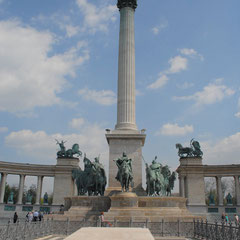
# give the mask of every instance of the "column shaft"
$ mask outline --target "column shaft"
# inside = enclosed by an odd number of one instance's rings
[[[180,195],[181,197],[185,197],[185,189],[184,176],[180,176],[179,181],[179,185]]]
[[[118,71],[118,97],[117,118],[117,122],[116,129],[122,129],[137,130],[135,118],[135,46],[134,23],[134,9],[130,7],[125,7],[120,10],[120,25],[119,48]]]
[[[239,180],[239,176],[234,176],[235,182],[235,192],[236,204],[239,205],[240,205],[240,187]]]
[[[37,188],[36,199],[36,203],[34,204],[40,204],[41,195],[42,189],[43,176],[38,176]]]
[[[19,187],[19,191],[18,196],[17,204],[22,204],[22,202],[24,187],[25,175],[20,175]]]
[[[2,173],[1,176],[1,181],[0,196],[0,203],[3,203],[4,202],[5,188],[6,183],[7,175],[6,173]]]
[[[223,194],[222,190],[221,177],[219,176],[216,177],[217,189],[218,201],[218,205],[222,206],[223,204]]]

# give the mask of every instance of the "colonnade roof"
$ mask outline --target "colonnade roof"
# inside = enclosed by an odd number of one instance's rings
[[[184,165],[180,165],[177,170],[177,171],[180,175],[191,174],[201,174],[205,177],[229,177],[240,176],[240,164],[232,164],[228,165]]]
[[[52,177],[55,176],[56,166],[57,165],[46,165],[38,164],[20,163],[8,162],[0,161],[0,173],[12,174],[19,175],[38,176],[48,176]]]

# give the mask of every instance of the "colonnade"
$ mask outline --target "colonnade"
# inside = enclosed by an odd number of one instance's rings
[[[218,175],[213,177],[216,179],[216,188],[217,192],[218,204],[219,206],[223,206],[223,201],[224,199],[222,187],[222,183],[221,183],[223,176],[220,176]],[[186,187],[188,179],[187,174],[186,176],[182,175],[179,178],[179,188],[180,196],[188,198],[188,192]],[[231,176],[234,178],[235,188],[235,193],[236,205],[240,205],[240,184],[239,179],[240,175]],[[207,177],[209,177],[208,175]]]
[[[22,203],[23,196],[25,179],[27,175],[25,174],[19,174],[19,190],[17,200],[17,204],[22,204],[23,202]],[[8,174],[6,173],[1,173],[0,193],[0,204],[5,202],[4,201],[5,189],[7,177]],[[37,178],[37,187],[36,198],[36,202],[35,204],[39,205],[40,203],[41,196],[42,190],[43,180],[44,176],[40,175],[38,175]]]

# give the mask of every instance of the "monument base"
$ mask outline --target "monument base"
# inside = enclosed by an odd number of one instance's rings
[[[64,220],[68,219],[71,221],[91,220],[97,220],[102,212],[104,212],[104,220],[111,222],[117,221],[120,222],[147,222],[145,221],[154,222],[161,222],[164,218],[164,221],[175,222],[179,220],[187,222],[187,221],[191,222],[195,219],[201,219],[205,217],[201,216],[195,216],[190,213],[186,207],[187,198],[177,197],[141,197],[132,192],[119,192],[121,193],[116,193],[109,197],[93,196],[77,196],[65,198],[65,210],[63,215],[58,215],[50,216],[57,220]]]
[[[112,195],[111,191],[117,191],[122,189],[118,187],[121,185],[115,178],[117,174],[118,169],[114,160],[121,158],[124,152],[126,153],[128,158],[132,159],[132,168],[133,172],[134,186],[128,190],[137,193],[138,196],[144,195],[144,192],[142,188],[142,161],[143,163],[142,154],[142,148],[144,145],[146,135],[138,131],[134,130],[114,130],[107,133],[106,136],[109,146],[109,187],[107,190],[105,195]]]
[[[108,212],[104,213],[105,220],[110,221],[115,221],[113,220],[122,221],[134,221],[138,222],[140,221],[159,222],[163,219],[169,221],[176,221],[178,220],[191,221],[195,218],[203,218],[201,217],[194,216],[186,209],[186,203],[187,199],[179,197],[144,197],[138,196],[134,193],[125,193],[117,193],[110,197],[111,201],[111,207]]]

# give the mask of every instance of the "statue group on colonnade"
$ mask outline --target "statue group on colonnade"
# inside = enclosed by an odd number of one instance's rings
[[[190,147],[181,147],[183,146],[179,143],[176,144],[176,148],[178,149],[178,156],[181,157],[202,157],[203,153],[201,150],[201,148],[199,142],[194,140],[193,138],[190,142]]]

